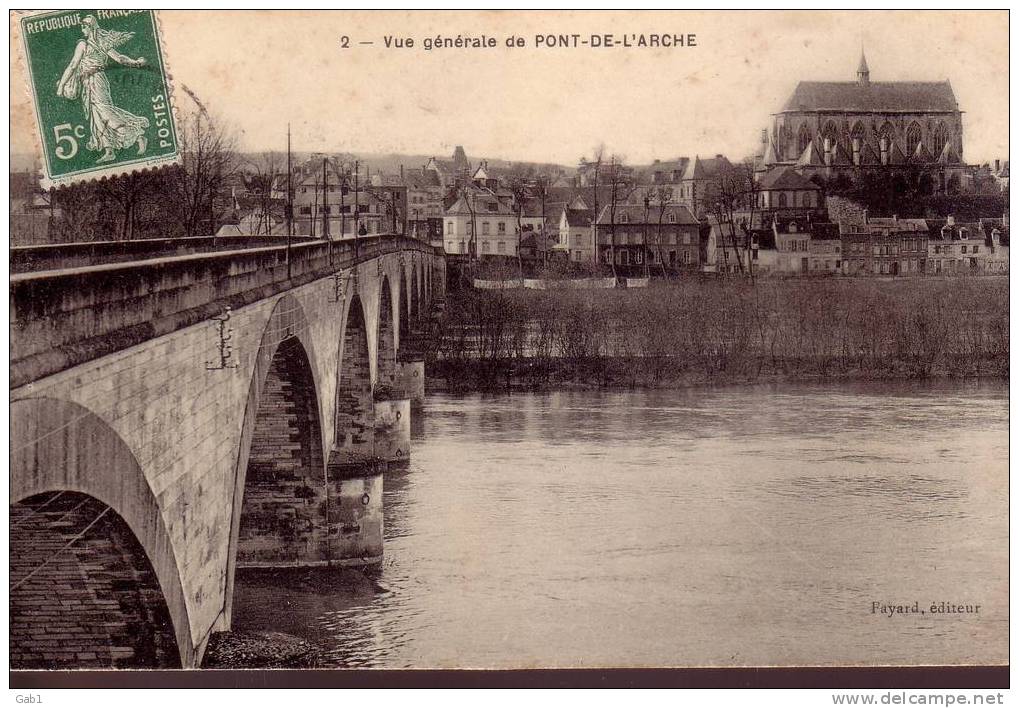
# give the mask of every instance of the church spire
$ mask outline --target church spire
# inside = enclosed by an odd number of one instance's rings
[[[861,42],[861,56],[859,65],[857,71],[857,77],[858,83],[862,86],[868,86],[870,82],[869,77],[869,69],[867,63],[863,46]]]

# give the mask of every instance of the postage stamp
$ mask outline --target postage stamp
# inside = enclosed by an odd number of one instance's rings
[[[178,135],[171,106],[169,81],[160,41],[158,25],[154,10],[70,10],[25,15],[19,19],[25,63],[36,116],[43,169],[43,187],[60,186],[80,181],[118,175],[179,162],[180,153]]]

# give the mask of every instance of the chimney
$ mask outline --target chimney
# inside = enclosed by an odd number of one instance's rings
[[[716,159],[720,159],[724,156],[721,154],[716,154],[715,157]]]
[[[995,159],[994,162],[994,172],[997,173],[1000,171],[1000,159]]]

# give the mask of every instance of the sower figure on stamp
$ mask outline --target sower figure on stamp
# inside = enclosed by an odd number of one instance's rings
[[[144,132],[149,126],[149,119],[131,113],[114,105],[111,95],[109,82],[105,70],[110,60],[127,67],[143,67],[146,62],[144,58],[132,59],[115,50],[132,38],[134,33],[101,29],[92,15],[83,18],[81,25],[85,39],[79,41],[74,54],[57,85],[57,95],[73,100],[80,94],[82,105],[90,125],[90,136],[86,147],[92,151],[104,151],[96,163],[110,162],[115,159],[114,150],[121,150],[137,144],[139,156],[146,151],[147,141]]]

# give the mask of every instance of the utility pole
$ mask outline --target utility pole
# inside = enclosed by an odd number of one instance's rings
[[[292,175],[291,158],[291,134],[290,125],[288,122],[287,135],[287,197],[285,209],[287,237],[285,255],[287,267],[287,273],[288,281],[291,277],[292,272],[291,261],[291,247],[293,224]]]
[[[360,225],[359,212],[359,161],[355,160],[354,180],[355,202],[355,227],[354,231],[355,241],[355,253],[357,253],[359,245],[359,229]]]
[[[322,238],[326,240],[330,240],[329,227],[328,188],[328,184],[326,158],[323,158],[322,165],[323,202],[322,217]]]

